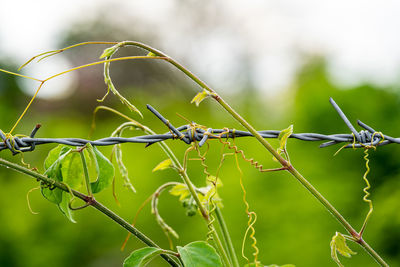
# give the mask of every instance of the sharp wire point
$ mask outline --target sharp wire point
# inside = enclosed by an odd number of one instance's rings
[[[330,102],[339,115],[343,120],[348,127],[354,135],[357,141],[360,142],[361,142],[361,139],[359,134],[349,120],[340,108],[333,99],[334,98],[330,98]]]

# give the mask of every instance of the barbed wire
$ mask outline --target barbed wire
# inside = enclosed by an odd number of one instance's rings
[[[134,137],[109,137],[96,140],[89,140],[78,138],[34,138],[41,125],[36,125],[30,135],[25,137],[9,136],[0,130],[0,137],[3,141],[0,145],[0,151],[7,149],[11,151],[14,155],[23,152],[33,151],[37,145],[56,143],[71,146],[83,146],[89,143],[94,146],[106,146],[124,143],[143,143],[147,146],[162,141],[179,139],[189,144],[195,141],[199,142],[199,146],[203,146],[208,139],[225,138],[254,137],[251,133],[234,129],[216,129],[201,127],[196,127],[194,123],[176,128],[156,110],[148,104],[147,108],[169,128],[170,132],[162,134],[136,136]],[[350,130],[352,134],[334,134],[328,135],[316,133],[293,133],[288,137],[306,141],[328,141],[321,144],[320,148],[342,143],[349,143],[343,148],[356,148],[378,146],[386,145],[394,143],[400,144],[400,138],[395,138],[376,131],[371,127],[359,120],[358,119],[357,124],[365,129],[357,132],[346,116],[331,97],[329,101]],[[278,138],[281,131],[277,130],[266,130],[257,132],[264,138]]]

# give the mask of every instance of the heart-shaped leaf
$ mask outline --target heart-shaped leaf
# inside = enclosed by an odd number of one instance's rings
[[[92,155],[93,155],[96,168],[96,171],[98,176],[95,182],[91,182],[90,184],[92,192],[93,193],[98,193],[107,188],[112,184],[112,182],[114,175],[114,168],[112,164],[97,148],[92,146],[88,143],[88,148]]]
[[[142,267],[147,265],[155,256],[160,255],[163,251],[162,249],[153,247],[146,247],[134,251],[131,254],[128,258],[126,258],[123,264],[123,267]]]
[[[180,255],[182,261],[185,267],[222,267],[222,263],[220,258],[215,249],[207,243],[203,241],[195,241],[183,247],[178,246],[177,248]]]

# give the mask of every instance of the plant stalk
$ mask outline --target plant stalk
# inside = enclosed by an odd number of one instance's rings
[[[89,173],[85,157],[84,152],[82,149],[79,153],[80,154],[83,168],[85,180],[85,184],[88,192],[88,195],[90,196],[94,195],[92,193],[90,182]]]
[[[211,88],[204,82],[186,68],[164,53],[145,44],[133,41],[123,41],[118,44],[119,47],[132,46],[138,47],[150,52],[173,65],[202,88],[208,92],[217,102],[252,134],[280,163],[285,169],[289,172],[330,212],[342,225],[357,241],[381,266],[388,266],[386,262],[366,243],[354,229],[334,207],[316,189],[286,160],[265,140],[262,136],[223,99]],[[180,172],[180,173],[188,187],[196,201],[196,195],[194,191],[194,187],[187,176],[186,172]],[[208,214],[203,212],[201,203],[197,203],[203,214]],[[173,163],[177,163],[179,167],[179,160]],[[170,158],[174,161],[172,157]]]
[[[287,161],[270,145],[268,141],[263,138],[255,129],[232,108],[221,98],[218,96],[214,97],[230,114],[248,130],[249,130],[258,141],[280,162],[283,167],[287,168],[287,171],[291,173],[319,202],[335,217],[350,234],[358,240],[362,240],[358,233],[336,209],[328,200],[323,197],[321,193],[305,178]],[[359,244],[382,266],[389,266],[365,241],[362,242],[356,242]]]
[[[165,57],[165,60],[173,65],[191,79],[202,88],[206,90],[219,104],[252,134],[280,163],[285,168],[322,204],[323,204],[328,211],[337,219],[348,232],[360,242],[357,242],[382,266],[388,266],[388,264],[362,239],[355,230],[335,208],[332,204],[321,195],[296,169],[275,150],[260,134],[223,99],[211,88],[204,82],[186,68],[164,53],[144,44],[137,42],[125,41],[123,45],[130,45],[142,48],[153,53],[158,56]]]
[[[167,144],[163,141],[158,143],[166,154],[171,160],[173,165],[178,171],[178,173],[181,177],[191,193],[192,196],[196,202],[204,219],[208,222],[211,220],[208,213],[198,197],[196,190],[185,170],[175,155]],[[228,267],[230,262],[228,255],[223,246],[220,238],[213,225],[212,226],[213,230],[214,242],[223,259],[224,263],[225,261]],[[156,134],[153,131],[146,127],[146,131],[152,134]],[[236,254],[234,254],[234,258],[236,258]],[[226,233],[228,233],[226,228]]]
[[[156,243],[129,223],[99,202],[94,199],[93,197],[85,195],[78,191],[71,189],[71,191],[74,195],[87,203],[95,208],[134,235],[145,244],[150,247],[159,247]],[[11,169],[22,173],[30,176],[34,178],[47,184],[50,184],[66,192],[70,192],[67,186],[60,182],[54,180],[50,178],[19,165],[8,161],[0,157],[0,165],[4,166]],[[181,267],[170,255],[162,254],[160,256],[172,266],[177,267]]]
[[[215,212],[217,220],[219,224],[221,229],[222,235],[227,245],[229,254],[231,258],[232,263],[234,267],[238,267],[240,266],[238,260],[236,252],[235,252],[233,244],[226,224],[221,211],[219,207],[217,205],[215,211]]]

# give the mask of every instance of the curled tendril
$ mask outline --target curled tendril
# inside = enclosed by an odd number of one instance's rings
[[[286,167],[277,168],[271,169],[264,169],[262,164],[252,158],[248,159],[244,153],[244,151],[239,149],[234,143],[230,142],[227,140],[224,141],[222,138],[223,135],[228,135],[230,131],[228,128],[224,128],[225,131],[217,135],[213,135],[213,137],[216,137],[220,142],[228,147],[228,149],[233,150],[235,155],[240,154],[243,160],[249,163],[255,168],[259,170],[261,172],[268,172],[285,170],[288,168]]]
[[[239,165],[238,154],[240,154],[245,161],[249,163],[261,172],[271,171],[272,170],[263,169],[262,165],[252,159],[247,159],[245,156],[243,151],[238,149],[236,145],[226,140],[222,140],[222,136],[226,135],[230,132],[228,129],[215,137],[223,144],[222,151],[223,152],[226,147],[234,151],[236,166],[240,174],[239,179],[240,185],[242,189],[243,195],[243,201],[246,207],[245,211],[249,218],[247,224],[248,226],[244,235],[242,245],[242,257],[250,263],[250,260],[246,257],[244,252],[245,244],[248,235],[252,242],[251,246],[254,250],[253,254],[255,266],[262,266],[258,260],[259,250],[257,246],[257,240],[255,236],[256,231],[255,230],[254,225],[257,219],[257,215],[254,211],[250,211],[250,206],[246,198],[247,192],[245,189],[243,182],[243,173]],[[218,167],[216,176],[217,178],[223,162],[228,155],[232,155],[232,153],[222,153],[221,158],[220,163]],[[234,131],[233,132],[233,139],[234,137]],[[277,169],[271,169],[274,170],[279,170]]]
[[[238,170],[240,175],[239,178],[240,185],[242,189],[243,195],[243,201],[246,207],[246,214],[248,215],[249,219],[247,223],[248,227],[243,238],[242,247],[242,257],[246,259],[249,263],[249,259],[245,256],[244,252],[245,244],[247,237],[249,231],[251,231],[250,238],[252,241],[251,247],[253,248],[254,252],[253,251],[254,262],[257,266],[259,265],[258,258],[259,250],[257,246],[257,240],[255,236],[255,230],[254,225],[256,221],[257,217],[256,213],[254,211],[250,211],[250,206],[246,198],[247,192],[245,189],[243,182],[243,173],[240,167],[237,155],[235,152],[234,157],[235,155],[236,166]]]
[[[32,192],[41,188],[41,186],[36,186],[38,187],[35,187],[31,189],[27,192],[26,197],[28,208],[31,213],[35,215],[39,214],[39,212],[37,212],[33,211],[31,206],[29,196]]]
[[[369,181],[367,177],[370,172],[369,161],[369,152],[368,154],[369,149],[373,149],[376,150],[377,145],[378,145],[383,142],[385,138],[384,137],[383,133],[379,132],[374,132],[372,135],[371,140],[371,144],[369,145],[364,144],[360,142],[357,142],[356,137],[352,132],[353,140],[352,145],[353,149],[355,149],[355,145],[360,144],[363,148],[364,146],[364,154],[363,159],[365,160],[365,164],[366,170],[362,178],[365,182],[366,186],[363,189],[364,194],[363,199],[364,202],[368,204],[369,208],[368,212],[365,218],[359,234],[360,238],[362,236],[365,229],[368,221],[373,211],[373,204],[371,199],[369,199],[371,186]],[[376,144],[374,144],[374,138],[376,135],[380,135],[380,141]],[[337,155],[346,145],[340,148],[334,155]]]

